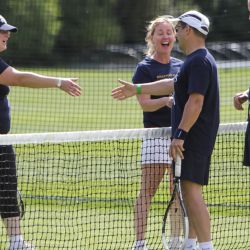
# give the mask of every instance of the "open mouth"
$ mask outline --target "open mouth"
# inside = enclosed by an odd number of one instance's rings
[[[162,46],[167,47],[169,46],[169,42],[164,42],[163,41]]]

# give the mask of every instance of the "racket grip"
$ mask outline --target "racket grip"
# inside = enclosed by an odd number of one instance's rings
[[[175,177],[180,177],[181,175],[181,158],[177,153],[175,163]]]

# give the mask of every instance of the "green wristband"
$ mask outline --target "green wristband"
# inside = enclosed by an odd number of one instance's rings
[[[140,95],[142,91],[141,84],[137,84],[136,87],[136,94]]]

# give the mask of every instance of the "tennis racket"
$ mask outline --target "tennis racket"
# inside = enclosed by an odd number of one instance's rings
[[[181,171],[181,159],[179,155],[177,155],[174,172],[174,186],[170,201],[169,200],[168,205],[164,215],[162,229],[162,239],[163,245],[165,250],[176,250],[178,249],[183,250],[188,237],[189,228],[189,224],[186,210],[184,204],[182,194],[180,181]]]
[[[17,191],[17,199],[20,212],[20,218],[22,219],[25,213],[25,207],[22,197],[21,193],[18,189]]]

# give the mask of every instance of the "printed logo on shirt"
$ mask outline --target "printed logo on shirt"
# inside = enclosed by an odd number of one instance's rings
[[[175,74],[165,74],[161,75],[157,75],[156,78],[159,79],[168,79],[176,77],[175,76]]]

